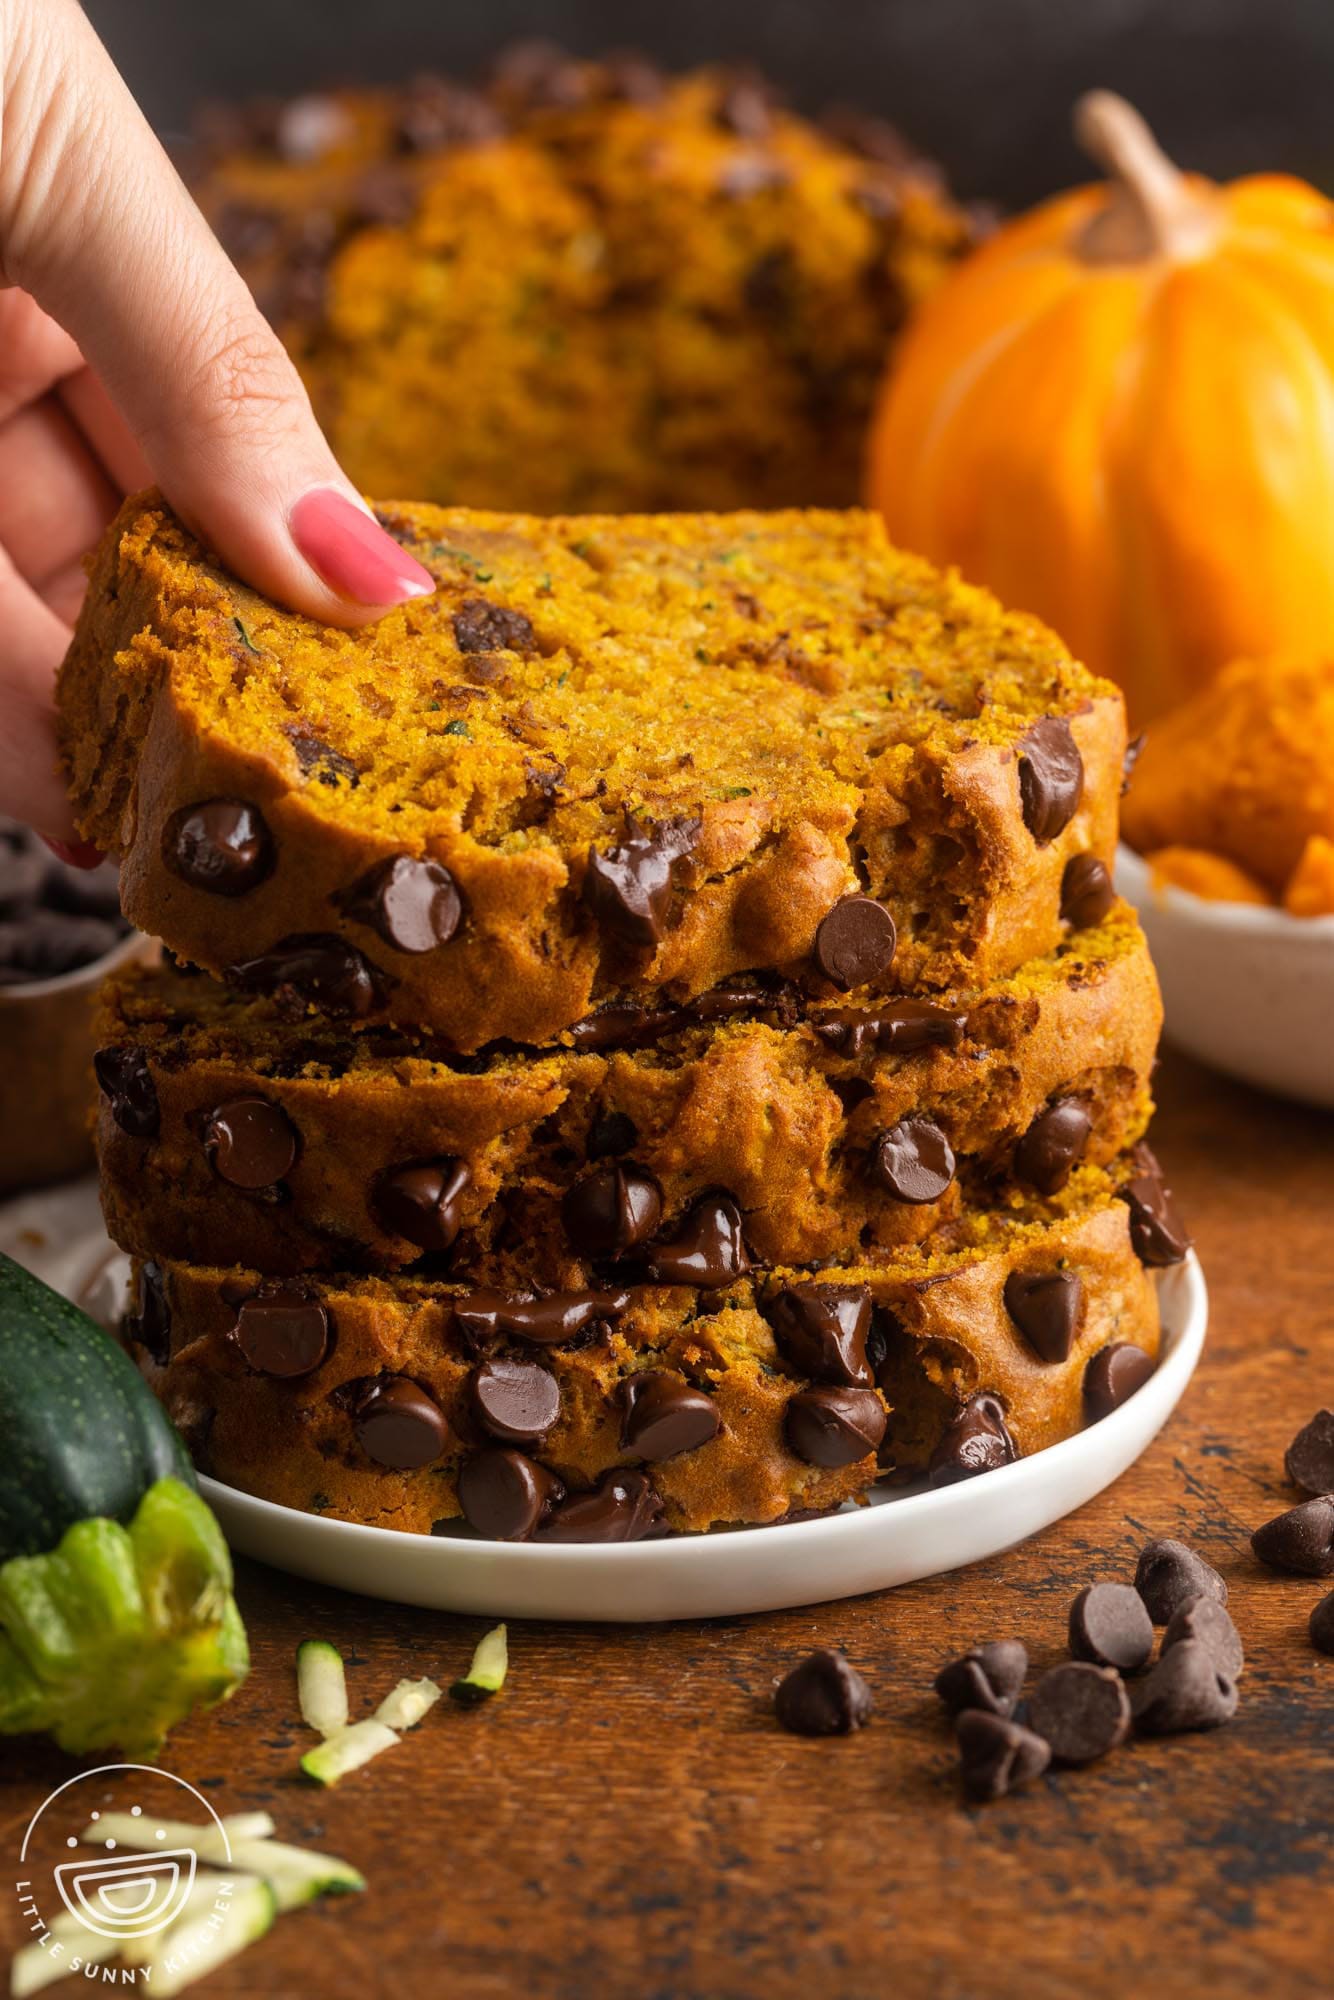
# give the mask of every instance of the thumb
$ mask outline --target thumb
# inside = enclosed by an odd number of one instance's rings
[[[381,529],[337,464],[314,418],[299,375],[210,231],[75,0],[17,0],[4,65],[4,148],[0,155],[0,255],[4,278],[28,291],[75,339],[132,430],[154,477],[178,512],[236,573],[270,597],[327,622],[352,624],[435,588],[430,574]]]

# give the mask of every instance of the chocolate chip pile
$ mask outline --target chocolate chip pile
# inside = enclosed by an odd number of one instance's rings
[[[1077,1767],[1092,1763],[1122,1746],[1133,1734],[1148,1737],[1212,1730],[1234,1718],[1245,1661],[1242,1639],[1227,1608],[1228,1588],[1222,1576],[1195,1551],[1176,1539],[1152,1539],[1140,1551],[1133,1585],[1103,1580],[1084,1587],[1070,1605],[1067,1634],[1070,1659],[1045,1671],[1024,1699],[1030,1656],[1021,1640],[981,1642],[940,1668],[932,1685],[955,1729],[964,1795],[972,1802],[993,1802],[1042,1775],[1050,1766]],[[1287,1574],[1334,1578],[1334,1411],[1322,1408],[1294,1438],[1284,1458],[1287,1477],[1310,1497],[1259,1528],[1251,1538],[1252,1551],[1266,1566]],[[777,1686],[773,1703],[778,1722],[792,1733],[815,1736],[852,1733],[870,1721],[874,1705],[868,1684],[841,1652],[821,1648],[793,1668]],[[1334,1657],[1333,1591],[1312,1610],[1308,1631],[1316,1650]]]
[[[0,818],[0,987],[16,987],[58,977],[98,961],[129,933],[130,927],[121,914],[117,870],[109,863],[87,872],[59,860],[34,833],[12,820]]]
[[[1160,1735],[1218,1727],[1235,1713],[1244,1654],[1227,1609],[1224,1580],[1200,1557],[1180,1542],[1159,1539],[1144,1546],[1133,1585],[1100,1581],[1081,1590],[1071,1606],[1068,1625],[1069,1661],[1047,1669],[1022,1703],[1029,1659],[1019,1640],[979,1647],[941,1669],[934,1687],[955,1723],[965,1795],[976,1801],[995,1799],[1040,1775],[1052,1763],[1073,1767],[1090,1763],[1121,1746],[1131,1734]],[[1164,1628],[1155,1662],[1155,1625]]]

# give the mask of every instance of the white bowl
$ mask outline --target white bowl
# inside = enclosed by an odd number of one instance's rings
[[[1334,917],[1298,918],[1276,908],[1209,901],[1179,888],[1155,881],[1144,860],[1123,844],[1117,852],[1117,889],[1139,912],[1163,989],[1167,1039],[1204,1062],[1262,1088],[1334,1108]]]
[[[1163,1321],[1162,1361],[1153,1376],[1122,1408],[1068,1440],[988,1474],[938,1490],[878,1489],[868,1505],[814,1521],[625,1545],[536,1545],[486,1542],[461,1525],[444,1535],[423,1537],[290,1510],[202,1477],[199,1483],[235,1550],[303,1578],[391,1601],[481,1616],[629,1622],[735,1615],[817,1603],[910,1582],[995,1556],[1083,1505],[1132,1466],[1173,1411],[1200,1357],[1208,1318],[1204,1278],[1192,1252],[1187,1263],[1156,1275]],[[127,1260],[111,1248],[102,1227],[93,1181],[23,1197],[0,1208],[0,1247],[96,1315],[114,1318],[124,1297]]]

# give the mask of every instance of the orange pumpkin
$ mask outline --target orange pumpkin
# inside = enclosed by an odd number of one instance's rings
[[[1175,171],[1130,105],[1101,91],[1080,101],[1076,127],[1083,144],[1111,170],[1112,181],[1066,193],[1002,229],[931,297],[912,327],[882,391],[871,435],[868,488],[895,540],[990,586],[1006,603],[1041,614],[1090,665],[1122,682],[1139,721],[1176,702],[1237,655],[1334,646],[1334,206],[1304,182],[1260,175],[1222,187]]]

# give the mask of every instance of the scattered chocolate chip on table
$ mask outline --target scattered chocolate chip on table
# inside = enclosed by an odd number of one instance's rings
[[[1054,1666],[1037,1682],[1028,1703],[1028,1723],[1048,1744],[1055,1762],[1070,1765],[1083,1765],[1105,1755],[1125,1741],[1131,1728],[1131,1703],[1121,1676],[1113,1669],[1079,1660]]]
[[[1228,1588],[1223,1578],[1192,1549],[1172,1538],[1159,1538],[1146,1544],[1140,1553],[1134,1582],[1154,1625],[1167,1625],[1181,1606],[1202,1593],[1224,1604],[1228,1598]]]
[[[955,1716],[965,1709],[983,1710],[1002,1716],[1011,1716],[1017,1704],[1028,1669],[1028,1656],[1024,1644],[1016,1639],[982,1643],[940,1669],[933,1684],[948,1713]]]
[[[1070,1608],[1068,1632],[1071,1654],[1077,1659],[1126,1673],[1138,1671],[1150,1658],[1154,1641],[1153,1622],[1143,1598],[1133,1586],[1100,1582],[1081,1591]]]
[[[849,1734],[863,1727],[871,1718],[875,1704],[865,1680],[842,1653],[822,1647],[789,1671],[779,1684],[774,1695],[775,1712],[781,1725],[792,1733],[813,1736]]]

